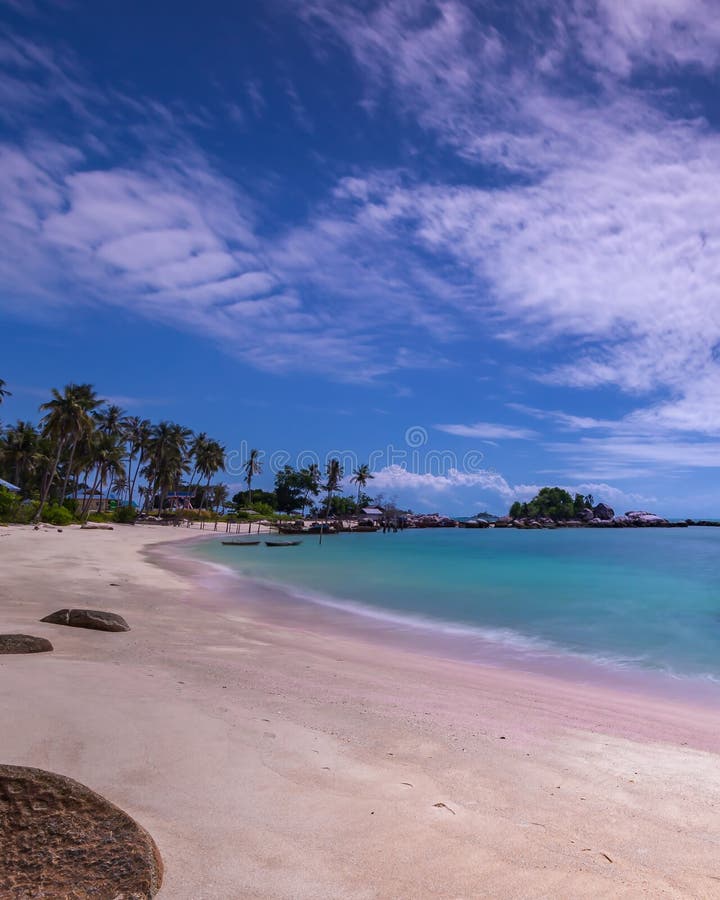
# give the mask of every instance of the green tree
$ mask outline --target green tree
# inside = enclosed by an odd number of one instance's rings
[[[325,489],[327,493],[326,511],[325,515],[326,519],[329,515],[333,494],[338,491],[343,477],[344,471],[339,459],[333,458],[327,463],[326,470],[326,480]]]
[[[280,512],[291,513],[301,507],[306,487],[305,477],[302,472],[287,464],[282,470],[276,473],[275,482],[276,509]]]
[[[144,472],[151,490],[149,497],[151,503],[157,494],[159,498],[159,512],[163,511],[168,493],[178,484],[183,474],[190,470],[187,452],[192,433],[190,429],[172,422],[164,421],[152,427],[148,445],[148,461]]]
[[[210,491],[210,482],[216,474],[224,469],[226,461],[226,449],[216,440],[206,438],[198,447],[195,441],[195,455],[197,472],[207,480],[201,503],[201,509]]]
[[[249,456],[244,466],[245,480],[248,487],[249,504],[252,509],[252,481],[254,476],[260,474],[262,470],[261,455],[259,450],[255,449],[251,449]]]
[[[24,493],[29,493],[30,479],[37,471],[41,465],[44,458],[40,444],[40,435],[32,423],[25,421],[18,421],[15,426],[7,427],[2,442],[2,457],[3,469],[8,479],[21,488]]]
[[[124,426],[124,437],[127,448],[128,501],[129,505],[133,505],[135,489],[138,476],[147,459],[148,450],[152,429],[150,421],[137,416],[126,418]]]
[[[319,466],[315,463],[311,463],[310,465],[300,470],[302,478],[304,491],[302,507],[302,513],[304,517],[308,505],[310,496],[316,497],[319,493],[321,476]]]
[[[356,503],[358,514],[360,507],[360,493],[367,485],[368,481],[374,478],[374,476],[371,472],[368,464],[362,464],[355,469],[351,478],[350,481],[357,485],[357,499]]]
[[[69,383],[61,394],[57,389],[52,389],[52,399],[41,405],[40,410],[46,413],[42,421],[43,433],[53,444],[55,451],[43,481],[39,506],[35,519],[40,519],[54,482],[62,454],[66,448],[70,448],[70,457],[63,486],[62,500],[67,487],[67,481],[78,442],[83,435],[92,432],[93,422],[91,414],[100,403],[91,385],[87,384],[79,385]]]
[[[233,495],[231,502],[238,512],[243,512],[251,508],[255,510],[261,505],[269,508],[274,511],[276,508],[276,496],[274,492],[267,492],[256,488],[252,493],[252,499],[249,491],[241,491]],[[251,498],[253,501],[253,507],[249,506]]]
[[[570,519],[574,516],[575,509],[573,497],[566,491],[559,487],[543,487],[533,499],[526,504],[521,504],[518,512],[518,504],[514,503],[509,514],[514,517],[524,517],[537,518],[542,517],[560,521]]]
[[[217,511],[220,507],[224,507],[227,503],[227,501],[229,492],[228,485],[221,483],[214,485],[212,491],[212,502],[214,511]]]

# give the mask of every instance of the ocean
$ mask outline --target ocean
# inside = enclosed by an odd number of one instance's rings
[[[394,534],[325,535],[321,546],[317,536],[303,538],[301,546],[278,549],[261,546],[236,549],[221,545],[221,538],[196,544],[192,553],[283,592],[296,602],[346,610],[395,632],[400,630],[461,640],[474,658],[483,659],[492,647],[517,659],[581,660],[608,668],[661,672],[674,677],[720,681],[720,528],[699,527],[684,529],[563,530],[541,531],[441,529],[411,530]]]

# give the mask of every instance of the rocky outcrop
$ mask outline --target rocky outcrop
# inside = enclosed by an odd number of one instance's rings
[[[0,634],[0,654],[20,654],[46,652],[52,651],[53,647],[50,641],[44,638],[30,635],[20,634]]]
[[[610,521],[614,518],[615,514],[613,509],[603,503],[598,503],[592,510],[592,517],[602,521]]]
[[[633,525],[642,526],[666,526],[669,524],[668,520],[655,514],[644,511],[630,511],[625,514],[625,518]]]
[[[161,857],[151,836],[126,813],[85,786],[66,777],[34,768],[0,765],[0,898],[122,898],[126,900],[143,900],[154,897],[161,887],[163,869]]]
[[[41,619],[42,622],[112,632],[125,632],[131,629],[122,616],[111,612],[83,609],[61,609]]]

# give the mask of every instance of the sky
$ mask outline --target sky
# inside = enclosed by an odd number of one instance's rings
[[[85,381],[132,414],[181,422],[220,439],[232,453],[226,481],[239,483],[238,466],[251,446],[264,451],[266,487],[276,466],[339,454],[347,467],[370,461],[375,474],[369,490],[417,510],[469,514],[486,509],[500,514],[547,483],[595,495],[621,512],[638,507],[676,516],[720,514],[720,216],[720,18],[715,0],[444,0],[264,0],[260,2],[165,0],[0,0],[0,375],[12,392],[0,411],[3,422],[34,417],[51,387]]]

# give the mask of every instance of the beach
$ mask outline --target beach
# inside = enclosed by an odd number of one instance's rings
[[[166,863],[161,898],[312,898],[717,897],[720,891],[717,825],[720,796],[720,710],[689,703],[414,652],[325,629],[320,610],[315,623],[285,624],[240,590],[228,597],[199,562],[174,560],[197,531],[149,526],[118,526],[112,531],[0,528],[2,631],[47,636],[56,647],[52,654],[0,657],[0,692],[6,726],[0,734],[0,762],[44,768],[75,778],[126,810],[152,834]],[[65,606],[110,610],[124,615],[133,630],[117,635],[40,623],[39,618]]]

